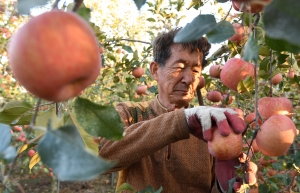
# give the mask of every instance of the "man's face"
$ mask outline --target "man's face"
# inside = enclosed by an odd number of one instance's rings
[[[202,68],[201,64],[203,60],[203,53],[199,51],[196,51],[192,53],[188,50],[182,50],[181,45],[173,45],[171,48],[171,54],[170,58],[168,58],[164,67],[157,66],[157,72],[153,74],[154,79],[158,82],[159,100],[164,106],[168,108],[172,106],[175,108],[179,108],[187,106],[194,96],[196,88],[200,81],[201,72]]]

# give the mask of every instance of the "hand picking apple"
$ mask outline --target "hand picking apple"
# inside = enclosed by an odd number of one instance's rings
[[[213,123],[215,123],[220,134],[224,136],[228,136],[231,130],[229,125],[231,125],[232,129],[235,133],[242,133],[245,128],[245,124],[244,120],[240,118],[237,112],[233,110],[228,108],[207,107],[201,106],[189,109],[185,109],[185,114],[191,133],[197,137],[204,140],[209,141],[212,139],[213,131]]]
[[[101,69],[101,61],[97,42],[93,31],[89,25],[80,17],[75,13],[58,10],[53,10],[32,18],[14,34],[9,45],[9,50],[8,50],[11,68],[17,80],[31,93],[40,98],[55,102],[64,101],[76,96],[84,89],[95,81],[99,74]]]

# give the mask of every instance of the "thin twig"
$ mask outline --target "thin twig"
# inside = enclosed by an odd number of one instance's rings
[[[228,16],[231,11],[232,7],[232,4],[224,19],[222,20],[225,21],[226,20]]]
[[[29,127],[32,128],[35,124],[36,119],[39,109],[40,103],[41,105],[41,98],[38,98],[37,104],[35,108],[35,111],[30,123]]]
[[[149,42],[142,41],[138,40],[134,40],[123,38],[119,40],[129,41],[134,42],[137,42],[151,45],[151,43]]]
[[[75,4],[72,10],[74,12],[76,12],[80,7],[83,2],[83,0],[75,0],[75,2],[74,0]]]
[[[25,191],[21,185],[21,184],[16,181],[11,177],[13,176],[9,176],[9,179],[18,187],[21,192],[21,193],[25,193]]]
[[[56,0],[53,5],[52,7],[52,11],[54,9],[58,9],[58,5],[60,1],[61,0]]]
[[[269,83],[270,85],[270,89],[269,96],[272,97],[273,93],[272,78],[272,73],[273,69],[272,68],[273,56],[273,52],[274,51],[270,50],[270,63],[269,61],[270,69],[269,73],[270,77]]]

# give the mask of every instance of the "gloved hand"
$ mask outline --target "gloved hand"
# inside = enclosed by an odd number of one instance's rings
[[[255,184],[256,182],[256,176],[257,166],[252,161],[252,166],[249,165],[250,161],[249,156],[246,160],[246,155],[245,153],[241,153],[238,157],[230,160],[220,160],[216,159],[215,170],[217,180],[219,189],[223,192],[228,192],[231,186],[232,188],[232,192],[235,192],[235,182],[236,182],[241,185],[241,184],[245,183],[251,185]],[[249,174],[252,173],[252,179],[247,179],[248,174]]]
[[[232,109],[228,108],[222,108],[202,106],[186,109],[184,110],[186,119],[190,130],[190,133],[194,135],[200,139],[203,139],[207,141],[210,141],[212,137],[212,127],[216,124],[220,134],[227,137],[230,133],[230,126],[235,133],[242,133],[245,129],[246,124],[244,120],[239,116],[237,112]]]
[[[229,181],[231,180],[239,182],[243,182],[241,177],[237,176],[236,172],[237,168],[242,167],[243,162],[241,164],[238,158],[233,158],[235,159],[227,160],[220,160],[216,159],[216,164],[215,169],[218,185],[218,186],[221,190],[221,192],[228,192],[229,188]]]

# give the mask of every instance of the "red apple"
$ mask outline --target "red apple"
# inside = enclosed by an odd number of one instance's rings
[[[21,132],[22,131],[22,127],[20,126],[15,125],[14,127],[13,125],[13,130],[16,132]]]
[[[95,81],[99,74],[101,69],[101,61],[99,51],[99,47],[92,29],[82,18],[75,13],[71,12],[64,12],[60,10],[49,11],[32,18],[16,32],[9,43],[8,50],[10,62],[10,66],[17,80],[30,92],[40,98],[55,102],[67,100],[78,95],[79,92],[83,90]]]
[[[235,33],[232,37],[227,40],[235,42],[238,44],[246,37],[245,33],[244,28],[240,23],[235,23],[231,24],[233,25]]]
[[[141,85],[137,87],[136,92],[138,95],[142,95],[146,93],[147,89],[147,86],[145,85]]]
[[[218,102],[222,100],[223,98],[222,94],[218,91],[210,91],[208,92],[207,93],[207,99],[212,102]]]
[[[248,162],[247,163],[247,172],[249,172],[256,173],[258,169],[258,167],[254,162],[250,161]]]
[[[32,149],[28,151],[29,158],[30,157],[32,157],[35,153],[36,152]]]
[[[233,0],[232,2],[233,8],[237,11],[248,12],[253,13],[257,13],[262,11],[266,5],[267,5],[273,0],[254,0],[248,1],[250,0],[243,1],[237,0]]]
[[[220,134],[217,128],[218,127],[213,127],[213,131],[212,140],[208,142],[208,149],[210,154],[214,157],[220,160],[229,160],[237,157],[241,154],[242,150],[243,143],[243,139],[241,134],[238,134],[234,133],[231,129],[230,135],[225,137]]]
[[[200,89],[205,87],[205,80],[204,76],[200,76],[200,81],[197,87],[197,89]]]
[[[136,68],[132,71],[132,75],[136,78],[138,78],[142,77],[143,73],[144,75],[144,69],[142,67],[138,67]]]
[[[245,176],[245,179],[246,181],[250,186],[255,184],[257,181],[256,174],[251,172],[247,172]]]
[[[296,127],[292,120],[286,116],[284,115],[277,114],[272,116],[268,119],[261,125],[260,129],[257,134],[256,139],[257,145],[258,147],[264,155],[273,156],[281,156],[285,154],[293,142],[297,134],[296,131]]]
[[[293,107],[292,102],[288,99],[284,97],[263,97],[258,100],[258,108],[259,112],[263,119],[267,119],[273,115],[278,114],[282,114],[287,116],[291,118],[293,113]]]
[[[294,71],[294,69],[292,68],[290,68],[288,73],[287,76],[288,77],[293,79],[295,74]]]
[[[268,172],[267,172],[270,177],[276,175],[278,173],[277,170],[273,169],[269,169]]]
[[[255,122],[255,117],[256,115],[254,111],[253,113],[249,113],[245,118],[246,123],[249,124],[250,124],[251,128],[255,128],[256,123]],[[261,125],[262,124],[262,120],[258,117],[258,124]]]
[[[226,105],[230,105],[233,101],[233,99],[232,95],[228,94],[230,95],[226,94],[221,95],[223,96],[222,103]]]
[[[254,77],[254,65],[247,62],[241,59],[237,58],[232,58],[228,60],[223,67],[222,72],[221,70],[220,78],[223,84],[231,89],[235,91],[237,91],[237,89],[239,82],[245,79],[250,76]],[[240,91],[243,92],[244,92],[244,90]]]
[[[273,85],[277,85],[278,83],[282,81],[282,76],[279,72],[279,74],[277,74],[271,78],[271,81]]]
[[[210,67],[209,72],[210,76],[214,78],[220,78],[220,73],[222,69],[222,65],[214,65]]]

